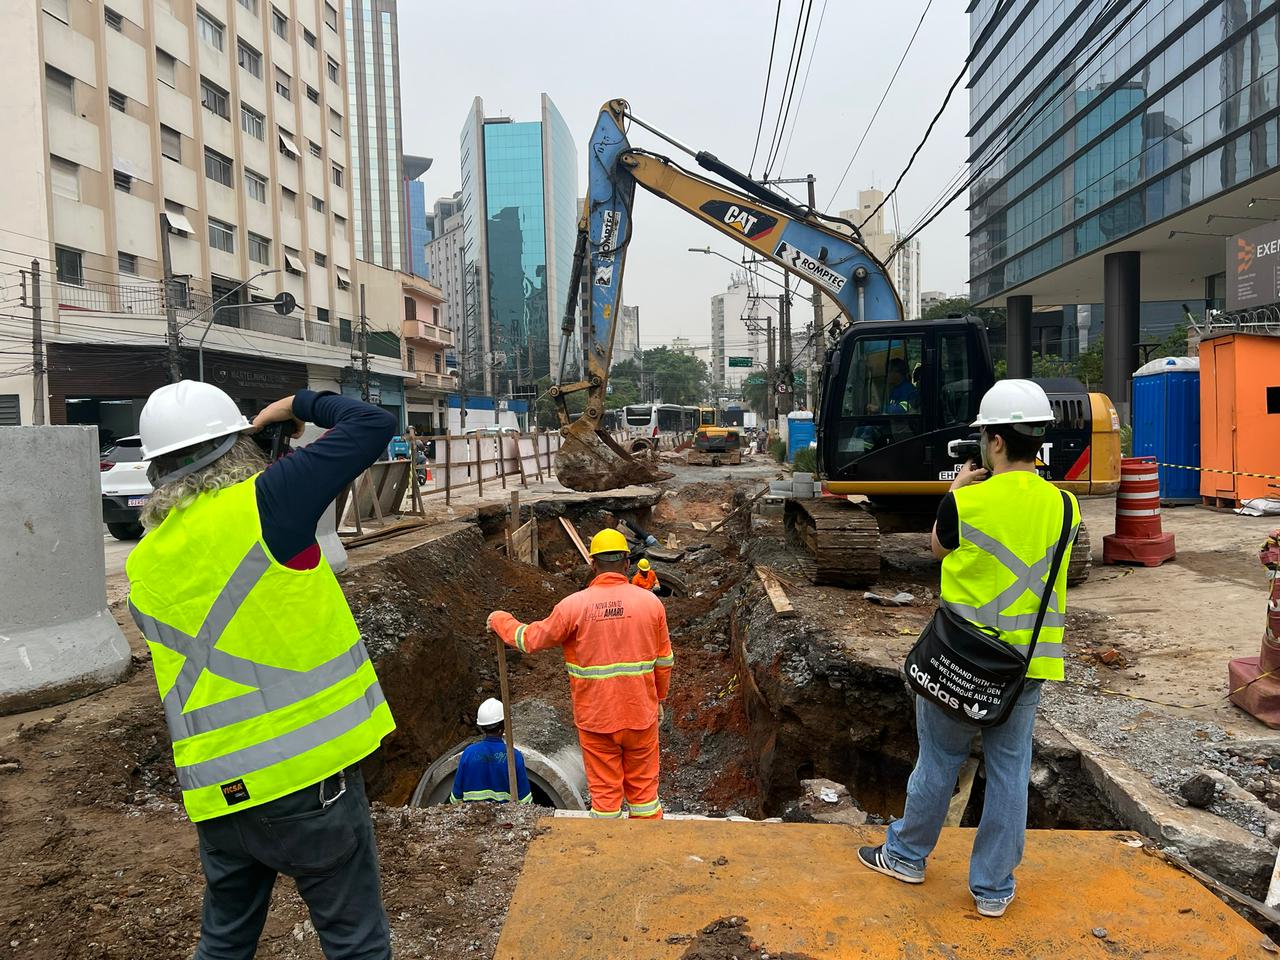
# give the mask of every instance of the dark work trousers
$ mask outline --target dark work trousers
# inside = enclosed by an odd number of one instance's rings
[[[358,766],[352,766],[339,775],[256,807],[198,823],[200,856],[206,879],[201,934],[194,960],[252,960],[265,922],[276,877],[281,873],[294,878],[328,960],[387,960],[391,957],[388,922],[381,899],[377,853],[363,780]]]

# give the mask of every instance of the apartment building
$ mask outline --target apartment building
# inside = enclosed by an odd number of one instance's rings
[[[25,283],[25,300],[0,318],[0,395],[15,396],[19,422],[32,423],[35,390],[23,370],[34,362],[15,345],[30,342],[32,307],[39,292],[47,367],[47,414],[49,422],[98,423],[105,434],[132,433],[144,397],[170,378],[166,306],[173,310],[182,376],[197,376],[202,356],[205,379],[227,389],[247,412],[302,386],[338,390],[353,380],[353,327],[359,316],[357,262],[353,246],[346,56],[340,0],[110,0],[44,0],[9,9],[0,43],[0,75],[15,116],[0,166],[8,200],[0,213],[0,270],[7,292]],[[371,368],[394,379],[404,377],[399,337],[371,343]],[[42,273],[39,285],[19,274],[35,260]]]

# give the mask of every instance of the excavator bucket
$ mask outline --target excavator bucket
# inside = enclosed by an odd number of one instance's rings
[[[559,482],[570,489],[588,492],[602,491],[633,485],[645,485],[669,478],[674,475],[653,465],[636,459],[617,444],[607,433],[590,429],[585,420],[579,420],[563,431],[563,441],[556,455],[555,468]]]

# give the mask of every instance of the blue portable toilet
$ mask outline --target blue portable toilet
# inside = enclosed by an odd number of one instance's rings
[[[795,453],[799,450],[808,448],[816,439],[816,431],[812,411],[797,411],[788,414],[787,462],[794,462]]]
[[[1153,360],[1136,371],[1133,378],[1133,455],[1154,457],[1158,465],[1161,503],[1200,503],[1200,477],[1198,469],[1179,469],[1200,467],[1200,399],[1198,358],[1176,357]]]

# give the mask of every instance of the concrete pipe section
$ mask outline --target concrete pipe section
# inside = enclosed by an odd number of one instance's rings
[[[31,426],[0,429],[0,463],[4,463],[6,495],[0,499],[0,527],[6,548],[0,552],[0,714],[48,706],[88,694],[123,679],[130,665],[130,649],[106,603],[104,546],[96,427],[75,426]]]
[[[539,699],[515,703],[512,716],[515,747],[523,754],[534,804],[568,810],[588,810],[585,772],[575,729],[554,707]],[[461,751],[480,738],[473,737],[446,750],[424,773],[410,801],[414,807],[448,803]]]

